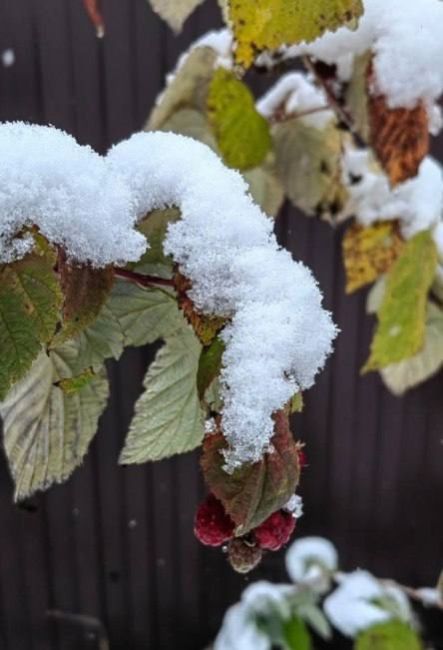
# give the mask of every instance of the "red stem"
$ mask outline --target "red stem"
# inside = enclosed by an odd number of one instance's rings
[[[115,275],[120,278],[122,278],[145,287],[151,287],[152,285],[174,287],[174,281],[171,279],[161,278],[154,276],[146,275],[142,274],[122,268],[115,268]]]

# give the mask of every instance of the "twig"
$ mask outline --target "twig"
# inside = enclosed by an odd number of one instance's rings
[[[325,78],[320,75],[310,57],[307,56],[303,58],[306,67],[314,76],[323,89],[327,97],[330,106],[334,111],[339,119],[347,128],[353,136],[357,145],[363,148],[367,147],[367,144],[358,132],[355,127],[352,117],[340,103],[329,83]]]
[[[146,275],[128,270],[123,268],[118,268],[118,266],[115,270],[115,275],[120,278],[122,278],[145,287],[159,286],[163,286],[174,287],[174,281],[171,279],[156,277],[157,276]]]

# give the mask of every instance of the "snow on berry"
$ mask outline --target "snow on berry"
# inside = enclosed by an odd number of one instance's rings
[[[296,518],[290,513],[282,510],[274,513],[264,522],[254,530],[254,536],[259,546],[264,550],[277,551],[281,549],[289,540],[296,527]]]
[[[221,502],[211,493],[199,507],[196,514],[194,528],[194,532],[198,540],[205,545],[210,546],[217,547],[222,545],[233,537],[235,525],[231,518],[227,515]]]

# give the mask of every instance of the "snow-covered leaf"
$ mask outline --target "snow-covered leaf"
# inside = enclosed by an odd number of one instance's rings
[[[411,357],[418,353],[424,344],[427,298],[434,279],[437,263],[437,251],[430,232],[424,230],[408,241],[387,277],[386,290],[378,315],[379,322],[371,348],[370,358],[364,368],[364,372],[383,368]]]
[[[222,453],[226,448],[226,442],[223,436],[219,433],[206,437],[201,462],[206,482],[210,489],[223,504],[226,511],[237,525],[237,533],[242,535],[259,525],[274,512],[285,505],[296,490],[299,478],[299,463],[296,445],[291,433],[287,416],[283,411],[275,414],[275,434],[272,440],[274,451],[265,455],[261,461],[241,467],[230,474],[226,473],[223,468],[224,463]]]
[[[189,296],[192,286],[190,281],[180,273],[176,273],[174,279],[174,283],[177,295],[178,303],[187,320],[191,325],[198,338],[204,346],[210,345],[224,325],[226,319],[219,317],[209,316],[201,312],[196,308],[194,303]]]
[[[346,274],[346,293],[351,293],[370,283],[374,282],[378,277],[389,270],[403,249],[404,242],[399,233],[397,224],[393,222],[381,222],[368,227],[363,227],[357,224],[353,224],[346,230],[343,240],[343,255]]]
[[[0,266],[0,399],[5,397],[9,388],[27,372],[40,351],[42,342],[47,344],[54,334],[59,321],[62,302],[62,294],[54,268],[56,256],[46,247],[37,248],[21,260],[8,265]]]
[[[361,0],[311,0],[307,2],[299,0],[291,2],[287,0],[226,0],[229,21],[233,29],[236,42],[235,56],[238,63],[246,67],[250,66],[259,52],[270,49],[276,49],[283,45],[288,45],[305,41],[312,41],[328,30],[334,31],[343,24],[352,22],[363,13],[363,6]]]
[[[312,646],[310,635],[305,623],[300,617],[294,617],[283,623],[283,638],[285,650],[310,650]]]
[[[223,68],[219,68],[215,72],[210,85],[207,101],[208,117],[217,141],[218,147],[226,164],[240,170],[246,170],[257,166],[262,163],[271,146],[271,140],[268,122],[257,111],[254,98],[248,87],[231,72]]]
[[[422,101],[414,108],[390,108],[385,96],[376,93],[373,87],[375,82],[372,72],[369,77],[369,99],[368,104],[369,110],[370,142],[383,168],[386,172],[393,186],[417,176],[420,165],[429,152],[430,147],[429,124],[429,119],[426,105]]]
[[[346,193],[341,182],[342,134],[333,121],[325,129],[318,129],[308,125],[298,118],[293,118],[274,126],[273,131],[273,137],[276,156],[276,169],[287,195],[294,205],[308,214],[334,218],[346,202]]]
[[[72,378],[72,372],[65,362],[54,350],[49,356],[42,351],[24,378],[14,386],[0,405],[0,414],[3,420],[5,450],[15,485],[15,500],[21,500],[38,490],[47,489],[50,485],[66,480],[76,467],[80,465],[96,430],[98,420],[106,404],[108,393],[108,385],[104,369],[79,390],[67,394],[56,384],[62,380]]]
[[[393,620],[373,627],[361,633],[358,637],[354,646],[355,650],[423,650],[422,642],[414,629],[408,625],[402,622]]]
[[[384,382],[391,392],[397,395],[401,395],[407,391],[425,381],[438,372],[443,365],[443,313],[441,309],[432,303],[428,303],[424,345],[422,349],[414,356],[382,369],[381,375]]]
[[[181,328],[170,338],[166,338],[164,346],[160,350],[150,367],[144,381],[145,391],[136,403],[134,415],[120,460],[122,464],[140,463],[158,460],[192,450],[201,444],[204,435],[203,414],[197,391],[197,373],[201,349],[201,345],[190,327],[182,318]]]
[[[212,77],[217,56],[213,49],[207,47],[198,47],[191,51],[168,84],[165,90],[158,100],[149,118],[146,128],[150,130],[158,130],[163,128],[166,121],[170,119],[179,109],[188,108],[203,111],[205,107],[209,84]]]
[[[186,20],[203,1],[204,0],[149,0],[150,3],[154,11],[159,14],[161,18],[167,22],[171,28],[177,32],[181,31],[183,25]]]

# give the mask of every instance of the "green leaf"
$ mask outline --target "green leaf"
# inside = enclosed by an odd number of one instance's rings
[[[123,280],[116,282],[109,305],[119,323],[124,336],[124,342],[126,346],[140,346],[154,342],[160,338],[167,338],[182,327],[183,317],[178,309],[174,295],[161,289],[145,288],[128,281]]]
[[[355,650],[422,650],[423,646],[421,641],[416,632],[408,625],[400,621],[392,620],[392,621],[374,626],[360,634],[357,639],[354,646]]]
[[[400,396],[408,390],[417,386],[437,373],[443,367],[443,313],[441,309],[432,303],[428,303],[427,312],[424,346],[416,355],[398,363],[388,366],[381,371],[382,379],[391,392]]]
[[[205,110],[208,90],[217,58],[217,53],[210,47],[197,47],[190,52],[185,61],[179,68],[172,80],[160,97],[150,116],[145,130],[158,130],[163,129],[166,122],[179,110],[185,108],[190,108],[201,112]]]
[[[408,241],[401,254],[387,276],[386,289],[381,307],[378,311],[379,324],[371,348],[371,355],[362,372],[380,369],[414,356],[422,349],[425,339],[425,333],[427,298],[434,279],[437,265],[437,253],[435,244],[429,231],[423,231]]]
[[[85,368],[89,367],[96,368],[101,366],[105,360],[110,358],[119,359],[123,351],[124,337],[120,323],[111,308],[112,299],[103,306],[94,322],[76,337],[57,346],[57,354],[69,364],[74,374],[82,373]]]
[[[220,151],[227,165],[240,170],[245,170],[260,165],[271,148],[271,140],[268,121],[256,111],[254,98],[247,86],[235,77],[232,72],[223,68],[218,68],[215,72],[210,85],[207,101],[208,118],[213,130]]]
[[[303,619],[314,631],[318,635],[325,640],[329,640],[332,635],[331,627],[326,617],[321,609],[315,603],[310,603],[304,605],[297,610]]]
[[[80,390],[71,394],[64,393],[57,383],[72,376],[71,370],[55,351],[49,356],[42,351],[24,378],[14,386],[0,405],[0,414],[3,420],[5,450],[15,485],[15,499],[20,500],[29,496],[36,491],[45,489],[54,483],[59,483],[67,479],[77,466],[81,464],[90,442],[96,431],[98,420],[106,404],[108,396],[108,385],[104,369]]]
[[[274,165],[269,163],[267,158],[260,167],[256,167],[243,173],[244,178],[248,184],[250,193],[254,201],[260,206],[264,213],[270,216],[276,217],[285,200],[285,194],[283,186],[277,175]]]
[[[120,460],[122,464],[140,463],[158,460],[192,450],[201,444],[204,435],[203,414],[198,395],[196,381],[201,345],[191,328],[181,315],[182,321],[181,326],[171,338],[166,338],[165,345],[161,348],[149,369],[144,381],[145,391],[136,403],[134,415]]]
[[[177,32],[180,32],[186,20],[203,1],[204,0],[149,0],[154,11],[159,14],[161,18],[167,22],[171,28]]]
[[[203,398],[206,392],[209,387],[220,373],[222,366],[222,357],[225,349],[225,345],[222,339],[216,337],[209,347],[203,347],[200,357],[198,366],[197,383],[198,393],[201,400]]]
[[[297,448],[289,427],[288,419],[284,412],[278,412],[275,416],[275,434],[272,440],[275,451],[265,455],[261,461],[241,467],[229,475],[223,470],[224,460],[222,453],[227,445],[223,436],[218,433],[205,438],[201,463],[206,482],[209,488],[223,504],[225,509],[237,526],[236,535],[243,535],[259,525],[278,509],[283,507],[294,493],[299,479],[299,465]]]
[[[174,263],[172,257],[164,254],[163,245],[167,230],[168,225],[176,221],[180,218],[180,211],[174,208],[162,210],[156,210],[148,214],[145,219],[138,224],[138,228],[147,238],[150,246],[140,259],[134,264],[130,265],[130,268],[138,273],[169,279],[173,277],[174,269]]]
[[[294,205],[309,215],[316,215],[326,218],[333,218],[342,208],[346,202],[347,195],[341,181],[342,133],[333,121],[322,130],[308,125],[298,118],[293,118],[274,126],[272,133],[276,157],[276,170],[288,197]]]
[[[233,30],[236,42],[236,47],[234,52],[237,62],[247,68],[252,64],[257,55],[264,50],[273,50],[285,45],[290,45],[304,41],[308,42],[314,40],[328,30],[333,31],[345,24],[349,24],[363,14],[363,5],[361,0],[291,0],[226,0],[226,7],[229,22]]]
[[[283,624],[283,638],[285,645],[285,650],[310,650],[312,646],[310,634],[303,620],[298,617],[294,617]]]
[[[353,67],[353,73],[346,90],[345,101],[347,107],[352,117],[352,121],[355,129],[365,142],[369,142],[370,134],[368,96],[368,72],[372,57],[372,52],[367,52],[356,58]]]
[[[54,253],[48,249],[44,252],[38,249],[18,262],[0,267],[0,399],[4,398],[10,387],[26,373],[40,352],[42,344],[47,343],[53,336],[59,321],[62,301],[62,294],[54,268],[56,257]]]
[[[295,413],[300,413],[303,411],[304,405],[303,393],[299,392],[293,396],[290,402],[289,408],[289,412],[291,415]]]
[[[215,139],[208,121],[203,113],[193,108],[182,108],[175,113],[164,122],[160,130],[179,134],[191,137],[205,144],[215,151],[217,151],[217,147]]]
[[[88,368],[78,375],[71,377],[65,378],[59,381],[54,384],[62,389],[65,394],[72,394],[76,393],[81,390],[92,382],[96,376],[94,371],[92,368]]]

